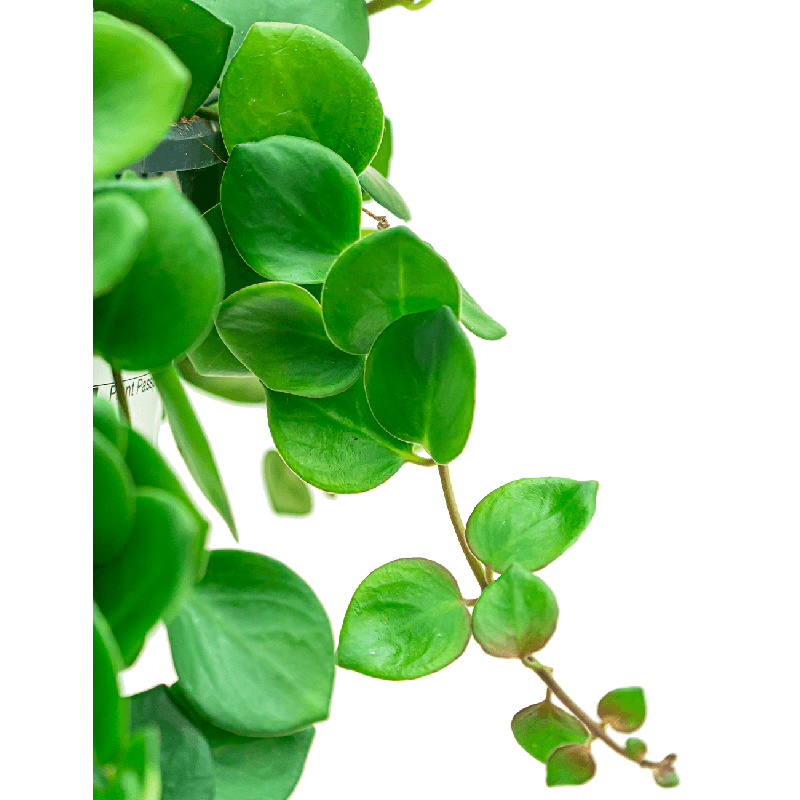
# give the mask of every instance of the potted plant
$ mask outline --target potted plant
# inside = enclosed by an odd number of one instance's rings
[[[410,229],[373,212],[378,230],[361,231],[365,195],[402,222],[411,219],[408,207],[388,179],[392,134],[375,86],[362,64],[369,40],[368,16],[397,2],[272,2],[267,10],[231,0],[165,2],[106,0],[95,3],[95,352],[110,368],[121,415],[99,397],[94,404],[94,703],[94,789],[96,798],[288,798],[299,778],[318,723],[328,717],[335,666],[385,680],[412,680],[440,671],[460,656],[472,636],[490,656],[516,660],[545,684],[544,701],[521,709],[510,724],[521,747],[544,764],[548,786],[585,784],[595,773],[592,745],[598,741],[650,772],[660,786],[676,786],[675,755],[651,761],[640,739],[616,740],[607,729],[633,734],[645,720],[645,699],[641,687],[614,688],[600,700],[595,715],[580,708],[536,656],[554,633],[559,611],[553,591],[536,573],[574,544],[594,517],[597,481],[547,477],[515,479],[488,494],[463,524],[447,466],[465,449],[475,408],[476,364],[469,335],[496,341],[506,332],[469,294],[445,259]],[[336,495],[370,491],[406,466],[436,472],[455,535],[481,592],[466,598],[446,567],[425,558],[403,558],[378,567],[356,587],[334,651],[334,635],[320,600],[292,568],[257,552],[205,547],[209,524],[158,449],[129,424],[123,370],[151,375],[182,457],[196,484],[237,538],[236,522],[214,456],[183,385],[185,380],[228,400],[265,403],[275,452],[264,463],[272,503],[291,512],[307,513],[306,483]],[[122,698],[118,674],[137,659],[157,622],[166,622],[178,683]]]

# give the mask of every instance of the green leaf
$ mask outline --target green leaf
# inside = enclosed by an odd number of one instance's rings
[[[570,743],[585,743],[589,738],[589,733],[578,719],[547,700],[522,709],[512,718],[511,727],[516,740],[525,751],[542,763],[546,763],[549,756],[556,747]]]
[[[165,43],[191,73],[191,84],[179,115],[188,118],[203,104],[217,83],[225,64],[233,30],[232,26],[192,0],[94,0],[94,8],[140,26]]]
[[[645,758],[647,751],[647,745],[642,739],[631,737],[626,740],[625,749],[629,757],[637,761],[641,761]]]
[[[93,401],[93,427],[105,437],[124,458],[126,452],[129,427],[119,420],[116,409],[108,400],[94,396]]]
[[[388,180],[379,172],[369,165],[361,174],[358,179],[361,186],[375,202],[402,220],[408,221],[412,218],[410,210],[400,194]]]
[[[646,702],[642,687],[625,687],[608,692],[599,702],[597,712],[598,716],[602,722],[610,725],[614,730],[624,733],[631,733],[639,729],[644,723],[646,716]]]
[[[549,564],[575,542],[590,522],[594,513],[598,485],[596,481],[581,482],[562,478],[547,477],[522,479],[505,484],[492,492],[480,501],[469,518],[466,529],[469,546],[480,560],[487,564],[496,572],[504,572],[514,561],[527,570],[535,571]]]
[[[581,744],[566,744],[558,747],[549,755],[547,762],[547,776],[546,780],[548,786],[581,785],[586,783],[595,775],[596,765],[588,745]]]
[[[113,780],[104,792],[99,793],[95,791],[94,797],[104,800],[161,800],[161,782],[159,764],[159,734],[155,728],[143,728],[132,737],[130,744],[116,768]]]
[[[487,654],[502,658],[518,658],[536,652],[545,646],[555,631],[558,615],[558,607],[555,596],[545,582],[516,564],[512,564],[497,580],[484,589],[473,610],[473,632],[476,640]]]
[[[143,181],[116,182],[98,187],[103,193],[124,196],[136,202],[147,217],[150,225],[142,249],[127,274],[117,286],[94,302],[94,348],[115,368],[132,370],[157,368],[180,356],[206,335],[223,292],[223,271],[220,253],[213,235],[197,210],[176,188],[168,178]]]
[[[472,423],[475,399],[475,359],[472,349],[451,308],[444,306],[438,309],[407,315],[395,321],[380,334],[368,356],[365,368],[365,385],[370,407],[378,422],[391,434],[402,440],[421,444],[438,464],[447,464],[458,456],[466,445]]]
[[[661,770],[655,769],[653,772],[655,782],[662,788],[676,788],[680,783],[679,777],[675,771],[671,769],[665,770]]]
[[[318,142],[336,152],[359,174],[367,167],[378,150],[383,130],[383,111],[372,80],[354,55],[338,42],[323,33],[303,25],[255,22],[228,68],[221,86],[219,105],[222,134],[228,153],[235,145],[282,134],[297,136]]]
[[[278,514],[298,515],[302,516],[310,514],[313,509],[313,498],[307,484],[290,470],[276,450],[267,450],[263,456],[262,472],[265,489],[271,506],[274,512]]]
[[[230,238],[222,217],[221,206],[217,204],[207,211],[203,216],[214,234],[220,249],[224,271],[224,297],[228,297],[240,289],[264,281],[263,277],[250,268],[242,258]],[[195,369],[202,374],[208,376],[241,377],[253,377],[249,370],[229,351],[220,338],[216,327],[212,327],[205,338],[192,349],[188,356]]]
[[[120,553],[128,539],[134,523],[135,505],[135,488],[132,478],[123,458],[110,441],[98,431],[93,430],[93,559],[95,564],[111,561]]]
[[[263,385],[256,377],[251,375],[238,377],[219,377],[202,375],[193,367],[189,359],[183,359],[175,363],[176,367],[184,380],[192,386],[208,396],[238,404],[261,405],[265,404],[265,397]]]
[[[158,685],[149,690],[130,697],[133,729],[145,726],[157,727],[160,737],[160,768],[162,788],[161,800],[214,800],[216,783],[214,764],[208,742],[202,734],[173,703],[164,685]]]
[[[334,674],[333,637],[325,611],[308,585],[286,566],[263,555],[244,551],[214,550],[210,555],[207,571],[176,617],[167,625],[174,665],[185,694],[201,715],[219,727],[244,736],[278,736],[298,731],[328,716]]]
[[[124,748],[127,742],[130,719],[130,711],[127,699],[121,698],[117,675],[124,667],[120,651],[107,622],[95,604],[93,610],[94,621],[93,630],[93,748],[96,761],[101,765],[114,761]]]
[[[196,535],[196,523],[182,503],[161,490],[143,489],[137,494],[135,524],[125,547],[114,560],[94,568],[94,599],[107,620],[119,645],[126,666],[131,665],[140,652],[147,634],[160,618],[167,619],[175,610],[192,580],[193,566],[191,545]]]
[[[476,336],[483,339],[492,341],[502,339],[507,333],[505,328],[490,317],[459,282],[461,302],[460,311],[460,318],[463,325]]]
[[[459,307],[459,292],[457,280],[444,259],[405,226],[378,231],[352,245],[343,252],[329,272],[322,294],[323,316],[328,334],[338,347],[350,353],[367,354],[379,335],[394,321],[405,315],[448,305],[457,316]]]
[[[233,148],[221,184],[221,208],[229,234],[237,250],[252,269],[269,279],[299,283],[318,283],[323,282],[331,266],[345,247],[359,238],[361,214],[361,200],[358,179],[348,164],[337,153],[314,141],[294,136],[274,135],[262,141],[240,144]]]
[[[310,397],[324,397],[336,394],[351,386],[362,374],[363,358],[340,351],[329,340],[324,327],[319,304],[308,291],[291,283],[269,282],[248,287],[237,292],[222,303],[216,323],[221,339],[234,355],[270,389]]]
[[[287,464],[300,478],[320,489],[338,494],[349,494],[367,491],[381,484],[397,472],[406,461],[421,461],[413,454],[411,446],[392,437],[377,423],[368,405],[362,381],[358,381],[344,392],[329,398],[312,399],[269,391],[267,397],[270,430],[274,444]]]
[[[93,207],[93,296],[97,297],[108,292],[124,278],[139,253],[148,228],[148,220],[139,205],[125,195],[115,194],[107,194],[94,198]]]
[[[93,179],[109,177],[151,151],[166,133],[171,122],[178,117],[191,79],[188,71],[167,46],[154,36],[136,26],[122,21],[102,12],[95,12],[93,16]]]
[[[420,558],[395,560],[378,568],[368,575],[356,590],[346,612],[341,631],[338,652],[338,666],[373,677],[389,680],[408,680],[431,674],[452,663],[464,652],[470,637],[470,616],[455,579],[444,567],[435,562]]]
[[[230,505],[211,449],[201,425],[188,398],[175,368],[172,365],[152,372],[153,379],[161,396],[172,433],[179,451],[190,473],[201,491],[227,524],[234,538],[238,542],[238,535]]]
[[[393,151],[393,137],[392,126],[388,117],[384,117],[384,130],[379,148],[370,165],[387,179],[390,173],[390,168]]]

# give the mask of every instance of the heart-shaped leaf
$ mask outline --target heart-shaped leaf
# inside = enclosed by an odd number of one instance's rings
[[[581,785],[587,783],[594,775],[596,771],[596,765],[589,746],[582,744],[566,744],[558,747],[549,755],[547,762],[547,786]]]
[[[276,450],[267,450],[263,456],[262,472],[265,489],[271,506],[275,513],[280,514],[305,516],[311,513],[313,509],[313,498],[307,484],[290,470]]]
[[[191,79],[187,69],[164,43],[143,29],[102,12],[94,12],[93,18],[93,123],[94,179],[109,177],[151,151],[166,133],[171,122],[178,117]]]
[[[343,391],[354,383],[362,373],[363,358],[343,352],[331,343],[326,333],[319,304],[307,290],[290,283],[270,282],[247,287],[230,296],[222,303],[216,325],[221,338],[230,351],[271,390],[311,397],[326,397]]]
[[[558,607],[555,596],[546,583],[518,565],[513,563],[497,580],[484,589],[473,610],[473,632],[476,640],[487,654],[502,658],[518,658],[536,652],[544,647],[555,631],[558,617]]]
[[[383,111],[372,80],[354,55],[341,44],[325,34],[304,25],[256,22],[250,29],[228,68],[221,86],[219,105],[221,130],[229,153],[236,145],[282,134],[311,139],[338,153],[358,175],[367,167],[378,150],[383,130]]]
[[[422,461],[413,453],[411,445],[391,437],[377,422],[368,405],[362,381],[358,381],[344,392],[329,398],[312,399],[269,391],[267,397],[270,430],[274,444],[289,467],[306,482],[322,490],[339,494],[351,494],[370,490],[386,481],[408,461]]]
[[[527,570],[538,570],[550,563],[573,544],[589,524],[594,513],[598,485],[596,481],[581,482],[562,478],[547,477],[522,479],[505,484],[483,498],[471,514],[466,527],[468,544],[477,557],[497,572],[503,572],[515,562]]]
[[[147,231],[148,223],[147,217],[137,203],[122,194],[106,194],[94,198],[93,207],[93,296],[97,297],[108,292],[124,278],[139,253]]]
[[[240,144],[233,148],[221,185],[221,208],[229,234],[237,250],[252,269],[269,279],[299,283],[319,283],[324,281],[331,266],[345,247],[358,239],[360,230],[361,202],[358,178],[346,162],[336,153],[315,141],[294,136],[273,136],[262,141]]]
[[[360,240],[345,250],[330,270],[323,289],[322,300],[323,316],[328,334],[336,345],[347,352],[367,354],[379,335],[394,321],[405,315],[438,308],[447,304],[457,316],[459,305],[459,292],[457,280],[444,259],[405,226],[382,230]]]
[[[462,323],[471,333],[480,338],[491,341],[503,338],[507,333],[506,329],[489,316],[459,282],[461,302],[460,309],[460,318]]]
[[[286,566],[263,555],[244,551],[213,550],[204,577],[195,587],[177,616],[167,625],[174,665],[182,687],[193,706],[214,725],[244,736],[276,736],[295,732],[327,717],[332,689],[334,667],[332,631],[324,610],[309,586]]]
[[[225,377],[208,376],[200,374],[192,365],[188,358],[176,362],[176,366],[182,378],[194,388],[209,396],[237,404],[258,405],[264,405],[265,397],[263,385],[255,376]]]
[[[367,192],[372,199],[388,211],[404,221],[408,221],[412,218],[410,210],[400,194],[388,180],[377,170],[370,165],[361,174],[358,179],[363,190]]]
[[[199,213],[187,198],[181,195],[168,178],[145,181],[129,181],[102,185],[97,191],[123,195],[136,202],[148,219],[149,227],[141,250],[127,274],[115,288],[94,301],[94,349],[116,368],[134,370],[159,367],[180,356],[203,338],[213,322],[213,316],[223,294],[223,271],[220,253],[213,235]]]
[[[370,407],[377,420],[389,433],[402,440],[421,444],[438,464],[447,464],[460,454],[467,442],[473,418],[475,398],[475,359],[472,349],[451,308],[444,306],[438,309],[404,316],[394,322],[381,333],[369,353],[365,368],[365,385]]]
[[[340,636],[338,655],[338,666],[374,677],[389,680],[405,680],[418,678],[436,672],[454,661],[464,652],[470,637],[470,616],[456,581],[446,569],[435,562],[420,558],[395,560],[378,568],[368,575],[356,590],[346,612]]]
[[[127,541],[134,523],[135,505],[135,487],[130,473],[121,454],[108,439],[95,429],[93,433],[93,559],[95,564],[101,564],[113,560],[121,551]]]
[[[517,741],[523,749],[540,762],[546,763],[549,756],[556,747],[570,743],[585,743],[589,738],[589,733],[578,719],[548,701],[545,701],[520,710],[514,717],[511,724],[512,731]]]
[[[614,730],[624,733],[631,733],[639,729],[644,723],[646,716],[646,702],[642,687],[625,687],[608,692],[599,702],[597,712],[598,716],[602,722],[610,725]]]
[[[98,608],[94,604],[93,649],[93,746],[95,759],[100,765],[114,761],[122,751],[127,742],[130,719],[130,712],[128,700],[121,698],[117,675],[124,667],[120,651],[107,622]]]

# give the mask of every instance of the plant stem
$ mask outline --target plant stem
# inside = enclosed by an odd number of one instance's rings
[[[129,407],[126,393],[122,379],[121,372],[112,368],[112,375],[121,416],[129,425],[131,420]]]
[[[465,530],[456,504],[451,482],[448,465],[438,465],[438,470],[447,507],[452,524],[465,557],[472,571],[482,590],[488,585],[484,571],[484,566],[474,555],[467,544]]]
[[[560,702],[580,720],[595,739],[599,739],[621,756],[644,768],[653,769],[657,767],[671,769],[677,757],[674,753],[667,756],[660,763],[648,760],[637,761],[630,756],[625,749],[606,733],[603,727],[593,719],[574,702],[553,677],[550,671],[532,656],[525,656],[520,659],[523,664],[536,673],[546,686],[548,691],[547,697],[549,698],[551,692],[558,698]]]
[[[409,10],[419,10],[429,4],[432,0],[405,0],[371,0],[367,5],[368,14],[371,15],[392,7],[400,5]]]
[[[386,217],[382,215],[377,215],[373,213],[369,210],[362,206],[362,212],[366,214],[373,219],[378,222],[377,226],[378,230],[384,230],[390,227],[390,225]]]

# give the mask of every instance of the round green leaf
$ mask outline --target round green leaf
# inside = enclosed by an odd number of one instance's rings
[[[506,329],[489,316],[459,282],[461,302],[460,311],[460,318],[463,325],[476,336],[485,340],[498,340],[504,337],[507,333]]]
[[[130,665],[140,652],[147,634],[160,618],[168,618],[178,604],[186,588],[192,583],[193,566],[191,545],[196,535],[196,523],[184,505],[167,493],[159,490],[143,489],[137,494],[135,524],[125,547],[114,560],[94,568],[94,599],[106,618],[118,643],[126,665]]]
[[[324,281],[331,266],[345,247],[358,239],[360,230],[361,202],[358,179],[345,161],[333,151],[316,142],[292,136],[273,136],[262,141],[237,145],[231,154],[221,184],[221,207],[227,229],[237,250],[252,269],[269,279],[299,283],[319,283]]]
[[[472,423],[475,399],[475,359],[472,349],[451,308],[444,306],[438,309],[404,316],[394,322],[381,333],[369,353],[365,368],[365,385],[370,407],[377,420],[389,433],[402,440],[421,444],[438,464],[447,464],[459,455],[466,444]]]
[[[267,391],[267,403],[270,430],[274,444],[289,467],[306,482],[322,490],[339,494],[348,494],[368,491],[386,481],[408,461],[420,461],[412,452],[411,444],[393,438],[377,423],[368,405],[362,381],[358,381],[344,392],[329,398],[314,399]]]
[[[173,661],[184,692],[201,714],[220,728],[245,736],[275,736],[295,732],[327,717],[334,674],[333,637],[325,611],[308,585],[286,566],[263,555],[244,551],[214,550],[210,556],[207,571],[168,628]]]
[[[589,733],[579,720],[549,701],[545,701],[519,710],[512,720],[511,727],[516,740],[525,751],[542,763],[546,763],[549,756],[557,746],[570,743],[585,743],[589,738]]]
[[[129,428],[119,420],[116,409],[108,400],[95,396],[93,400],[93,427],[105,437],[124,458],[126,453]]]
[[[346,249],[331,268],[323,289],[322,300],[323,316],[328,334],[338,347],[350,353],[367,354],[379,335],[394,321],[408,314],[449,306],[457,316],[459,307],[459,292],[457,280],[444,259],[405,226],[378,231],[360,240]]]
[[[583,744],[566,744],[558,747],[549,755],[547,762],[547,779],[547,786],[580,785],[587,783],[595,775],[596,767],[594,759],[588,746]]]
[[[95,12],[93,16],[93,123],[94,179],[109,177],[151,151],[166,133],[171,122],[178,117],[191,79],[187,69],[164,43],[143,29],[102,12]]]
[[[515,562],[527,570],[538,570],[550,563],[572,545],[586,528],[594,513],[598,485],[596,481],[581,482],[562,478],[547,477],[522,479],[505,484],[492,492],[480,501],[469,518],[466,529],[469,546],[480,560],[487,564],[496,572],[502,572]]]
[[[337,394],[352,385],[362,373],[363,358],[342,352],[330,342],[324,327],[319,304],[308,291],[290,283],[270,282],[247,287],[233,294],[222,303],[216,323],[221,339],[233,354],[271,390],[312,397],[323,397]]]
[[[264,405],[265,397],[263,385],[255,376],[225,377],[208,376],[200,374],[192,365],[188,358],[177,361],[176,366],[182,378],[194,388],[209,396],[237,404]]]
[[[372,199],[388,211],[404,221],[408,221],[412,218],[410,210],[400,194],[388,180],[377,170],[369,165],[361,174],[358,180],[363,190],[367,192]]]
[[[93,295],[97,297],[108,292],[122,280],[132,265],[141,248],[148,226],[147,217],[137,203],[124,195],[114,194],[106,194],[95,198],[93,204]]]
[[[487,654],[502,658],[518,658],[536,652],[544,647],[555,631],[558,617],[558,607],[555,596],[545,582],[516,564],[512,564],[497,580],[484,589],[473,610],[473,632],[476,640]]]
[[[454,661],[464,652],[470,637],[470,616],[455,579],[444,567],[428,559],[412,558],[393,561],[378,568],[368,575],[357,588],[350,602],[343,622],[338,649],[338,663],[341,667],[386,680],[405,680],[418,678],[436,672]]]
[[[673,769],[661,771],[655,769],[653,773],[655,782],[662,788],[676,788],[680,783],[679,777]]]
[[[262,473],[266,493],[273,511],[278,514],[297,515],[302,516],[310,514],[313,509],[313,498],[307,484],[290,470],[276,450],[267,450],[264,455],[262,465]]]
[[[117,675],[124,667],[120,651],[107,622],[98,608],[94,604],[93,649],[93,746],[95,758],[100,765],[115,761],[127,742],[130,713],[128,700],[121,698]]]
[[[125,196],[136,202],[148,218],[149,228],[142,249],[127,274],[117,286],[94,302],[94,345],[97,352],[117,369],[149,369],[164,365],[183,354],[204,337],[213,323],[213,316],[223,294],[223,270],[219,249],[208,226],[188,199],[181,195],[168,178],[154,180],[122,182],[104,185],[102,191]]]
[[[207,98],[217,83],[226,61],[233,30],[232,26],[192,0],[94,0],[95,9],[106,12],[144,28],[166,44],[191,73],[191,83],[179,116],[191,117]]]
[[[645,742],[639,738],[631,737],[626,740],[625,747],[626,752],[633,760],[640,761],[645,758],[647,751],[647,746]]]
[[[608,692],[599,702],[597,712],[598,716],[602,722],[610,725],[614,730],[624,733],[631,733],[639,729],[644,723],[646,716],[646,702],[642,687],[625,687]]]
[[[379,148],[383,130],[383,112],[374,84],[355,56],[341,44],[325,34],[304,25],[256,22],[249,30],[243,43],[229,65],[221,86],[219,104],[221,129],[226,147],[230,153],[236,145],[282,134],[310,139],[328,147],[337,153],[359,174],[367,167]]]
[[[135,488],[132,478],[121,454],[108,439],[95,429],[93,433],[93,559],[95,564],[101,564],[112,560],[120,553],[128,539],[134,522],[135,506]]]

